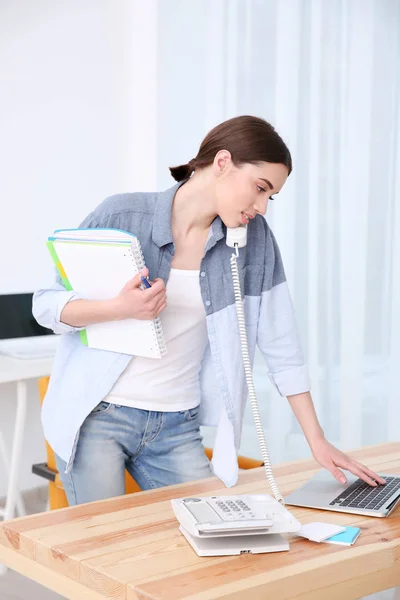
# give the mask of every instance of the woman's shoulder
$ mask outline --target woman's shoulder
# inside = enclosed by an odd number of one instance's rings
[[[93,213],[99,220],[108,219],[114,216],[118,216],[124,213],[137,213],[150,214],[154,212],[155,206],[160,193],[158,192],[131,192],[129,193],[123,193],[115,194],[104,199],[97,207]]]
[[[176,185],[168,190],[152,192],[134,192],[115,194],[104,199],[86,218],[80,227],[111,228],[129,229],[129,224],[136,229],[146,224],[153,216],[164,217],[167,213],[171,206],[175,192],[178,186]]]
[[[279,247],[274,234],[270,226],[266,220],[262,215],[257,215],[249,224],[247,256],[248,264],[262,264],[268,268],[276,268],[276,265],[281,263],[281,256]]]
[[[271,229],[264,216],[259,214],[248,224],[248,240],[251,245],[254,246],[254,250],[257,254],[259,256],[260,251],[265,253],[265,249],[274,244],[275,240],[274,236]]]
[[[254,219],[254,228],[259,240],[268,250],[272,247],[274,248],[278,248],[278,244],[275,236],[272,230],[265,217],[261,215],[257,215]]]
[[[121,223],[132,222],[132,217],[141,219],[153,214],[160,192],[131,192],[125,193],[115,194],[104,199],[84,220],[80,226],[83,227],[110,227],[121,228]]]

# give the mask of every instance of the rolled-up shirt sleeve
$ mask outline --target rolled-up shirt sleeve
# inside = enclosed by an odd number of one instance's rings
[[[37,322],[42,326],[52,330],[55,334],[72,333],[85,327],[73,327],[62,322],[61,319],[61,314],[66,304],[72,300],[81,299],[81,297],[76,291],[66,291],[64,287],[57,276],[53,284],[48,287],[45,287],[35,292],[33,296],[32,313]]]
[[[66,324],[61,321],[61,315],[64,308],[69,301],[80,299],[84,299],[78,290],[67,291],[64,286],[56,269],[54,267],[54,274],[51,281],[33,294],[32,307],[32,313],[37,322],[57,334],[72,333],[85,328],[83,327],[74,327]],[[94,228],[99,227],[92,212],[82,223],[79,227],[86,228]]]
[[[261,297],[259,321],[257,335],[257,344],[265,359],[271,381],[282,396],[288,396],[310,391],[310,381],[308,367],[305,363],[292,302],[286,279],[279,248],[271,231],[267,224],[266,239],[265,272]]]

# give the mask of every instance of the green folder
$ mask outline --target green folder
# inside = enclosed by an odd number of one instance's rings
[[[67,291],[72,291],[73,289],[63,266],[59,258],[52,240],[47,240],[47,247],[53,260],[61,279],[62,283]],[[84,345],[88,346],[88,341],[86,329],[83,329],[79,331],[81,341]]]

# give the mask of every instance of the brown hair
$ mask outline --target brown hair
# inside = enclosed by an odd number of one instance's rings
[[[201,144],[197,156],[185,164],[169,168],[173,178],[178,181],[186,179],[198,168],[203,168],[212,164],[217,153],[222,149],[230,151],[233,163],[237,166],[246,163],[266,162],[283,164],[288,168],[289,174],[292,170],[292,161],[289,149],[271,124],[260,118],[246,115],[230,119],[220,124],[210,131]]]

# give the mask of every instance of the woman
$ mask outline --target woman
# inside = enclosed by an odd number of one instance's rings
[[[229,487],[237,481],[237,453],[247,392],[242,362],[230,267],[231,250],[225,243],[226,227],[248,226],[248,243],[240,252],[238,263],[245,307],[250,356],[254,357],[256,343],[265,356],[270,377],[282,396],[287,396],[316,460],[340,481],[345,481],[341,466],[372,485],[385,482],[378,475],[341,452],[326,440],[315,413],[310,393],[307,369],[303,359],[280,255],[273,235],[264,218],[269,199],[280,191],[292,169],[290,152],[271,124],[253,116],[240,116],[220,124],[206,136],[195,159],[184,165],[170,169],[178,184],[163,193],[134,193],[109,197],[86,218],[81,227],[111,227],[129,231],[139,236],[152,286],[142,291],[138,275],[111,301],[92,301],[79,297],[79,290],[66,291],[59,281],[35,293],[33,311],[38,322],[62,335],[42,413],[45,435],[56,454],[58,467],[70,505],[124,494],[124,468],[128,470],[143,490],[211,476],[212,469],[204,453],[199,427],[205,425],[217,426],[213,460],[213,472]],[[161,361],[91,349],[80,343],[78,330],[90,324],[128,318],[151,319],[160,314],[169,353]]]

